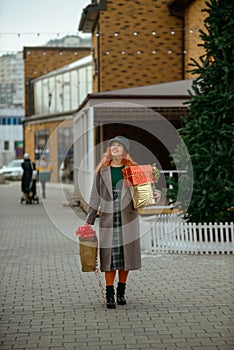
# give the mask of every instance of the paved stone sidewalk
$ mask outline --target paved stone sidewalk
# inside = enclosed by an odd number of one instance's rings
[[[76,214],[68,212],[68,208],[63,206],[57,190],[58,185],[49,184],[47,191],[48,197],[44,203],[30,205],[20,204],[20,183],[12,183],[8,185],[0,185],[0,222],[1,284],[0,349],[24,349],[57,350],[61,349],[102,350],[132,349],[137,350],[157,349],[180,350],[234,350],[233,291],[233,280],[234,260],[232,255],[147,255],[143,253],[143,266],[141,270],[130,273],[127,290],[128,305],[118,306],[116,310],[107,310],[104,304],[97,278],[94,273],[81,273],[78,246],[70,232],[66,235],[62,234],[66,227],[67,221],[73,221],[69,230],[74,228]],[[77,227],[81,221],[77,215]]]

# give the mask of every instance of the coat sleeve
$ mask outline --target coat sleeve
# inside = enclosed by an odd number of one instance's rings
[[[99,173],[95,175],[92,188],[90,197],[89,206],[88,212],[86,220],[87,223],[93,225],[95,221],[97,212],[100,204],[100,175]]]

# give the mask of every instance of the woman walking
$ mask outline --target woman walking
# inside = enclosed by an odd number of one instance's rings
[[[51,167],[47,161],[45,156],[42,156],[40,160],[39,159],[39,164],[36,168],[38,172],[39,178],[40,184],[41,182],[42,196],[44,200],[46,197],[46,182],[49,181],[50,181],[51,171],[52,173]]]
[[[105,272],[107,308],[116,309],[114,283],[117,270],[118,272],[117,299],[117,305],[126,305],[125,291],[128,275],[130,270],[141,269],[140,229],[139,231],[138,211],[133,206],[130,190],[124,186],[123,181],[122,168],[138,164],[131,159],[129,154],[130,144],[128,139],[122,136],[117,136],[109,141],[107,150],[103,158],[97,167],[92,188],[87,219],[87,223],[92,225],[94,224],[97,212],[99,209],[100,219],[99,223],[100,231],[100,267],[101,271]],[[159,200],[160,194],[157,194]]]

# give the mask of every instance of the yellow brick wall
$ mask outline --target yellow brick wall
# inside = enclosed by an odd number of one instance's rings
[[[93,92],[97,92],[99,91],[98,84],[98,74],[99,73],[95,72],[95,62],[98,63],[98,37],[96,35],[98,31],[96,29],[93,34],[92,37],[92,49],[93,61],[93,65],[92,69],[93,77],[92,86]]]
[[[46,129],[49,130],[50,139],[49,140],[50,157],[50,161],[53,171],[51,177],[52,182],[58,182],[58,171],[59,166],[58,161],[58,149],[57,134],[56,129],[60,127],[73,127],[73,120],[69,119],[64,121],[52,121],[45,123],[40,123],[34,124],[30,123],[24,124],[24,132],[25,152],[29,153],[31,160],[35,161],[34,155],[35,145],[35,139],[34,135],[35,131],[44,130]]]
[[[184,66],[185,74],[185,79],[195,78],[196,77],[187,71],[192,68],[188,65],[191,63],[191,58],[194,58],[196,61],[200,59],[198,58],[205,53],[203,47],[199,47],[198,44],[203,42],[199,36],[199,29],[205,30],[204,23],[204,19],[208,16],[207,12],[202,12],[202,9],[206,8],[206,3],[205,5],[206,0],[197,0],[192,2],[190,6],[186,9],[185,14],[185,49],[187,53],[185,56],[185,68]]]
[[[107,0],[107,9],[100,12],[98,24],[99,38],[93,40],[94,52],[98,51],[97,41],[99,40],[99,57],[100,91],[105,91],[154,84],[179,80],[183,78],[182,65],[183,60],[182,47],[182,20],[171,15],[168,6],[168,1],[158,0],[121,1]],[[94,83],[94,91],[96,92],[98,88],[96,80]],[[171,29],[175,29],[175,35],[171,34]],[[140,34],[136,36],[133,34],[136,30]],[[116,31],[120,34],[117,36],[113,35]],[[157,32],[156,35],[152,35],[153,30]],[[167,52],[171,50],[171,54]],[[120,52],[125,51],[125,54]]]
[[[59,47],[55,48],[43,47],[24,47],[24,57],[25,91],[25,112],[27,117],[29,115],[28,110],[28,82],[32,79],[45,74],[69,64],[90,54],[90,48],[63,48]]]

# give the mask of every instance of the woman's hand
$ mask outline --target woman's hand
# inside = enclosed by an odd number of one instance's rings
[[[160,201],[162,196],[162,192],[158,190],[154,189],[153,193],[155,201],[156,201],[156,204]]]

